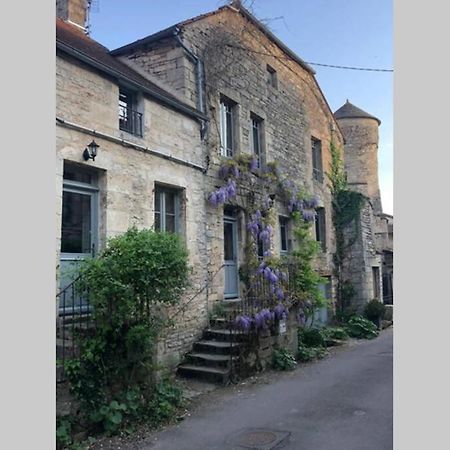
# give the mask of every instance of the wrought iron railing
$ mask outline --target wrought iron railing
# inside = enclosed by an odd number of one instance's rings
[[[65,372],[64,368],[65,362],[69,359],[76,359],[80,357],[81,353],[79,341],[81,335],[94,328],[94,324],[91,315],[91,307],[89,299],[89,291],[81,287],[79,276],[56,295],[58,307],[57,334],[56,339],[57,367],[57,382],[65,381]]]
[[[141,113],[130,108],[121,108],[119,111],[119,126],[120,130],[142,137],[143,136],[142,117],[142,113]]]

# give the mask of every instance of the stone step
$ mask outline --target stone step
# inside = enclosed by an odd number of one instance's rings
[[[236,330],[225,329],[215,328],[209,328],[203,331],[203,338],[206,340],[213,340],[229,342],[231,341],[235,342],[239,342],[244,340],[246,336],[242,331]]]
[[[220,354],[223,355],[236,354],[238,351],[241,344],[237,342],[231,342],[211,340],[207,340],[203,339],[194,343],[194,352],[197,353]]]
[[[228,368],[230,364],[230,355],[225,355],[209,353],[196,352],[192,352],[186,355],[186,360],[188,364],[200,365],[202,366],[224,368]],[[232,355],[231,360],[235,361],[237,357]]]
[[[189,364],[183,364],[178,367],[177,373],[182,376],[187,377],[203,378],[209,381],[220,382],[226,384],[228,381],[230,372],[229,369],[212,367],[195,365]]]

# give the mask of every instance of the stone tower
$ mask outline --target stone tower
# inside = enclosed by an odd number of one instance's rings
[[[347,173],[348,182],[352,190],[358,191],[370,198],[375,215],[382,213],[382,208],[378,177],[378,128],[381,123],[379,119],[360,109],[352,104],[348,101],[334,113],[343,134],[345,142],[344,151],[345,168]]]

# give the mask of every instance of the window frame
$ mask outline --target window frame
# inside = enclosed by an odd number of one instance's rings
[[[258,163],[257,167],[262,168],[265,162],[264,141],[264,121],[265,120],[253,113],[250,113],[250,126],[251,130],[250,137],[251,154],[256,157]],[[256,131],[257,139],[258,149],[256,149],[255,142],[255,129]]]
[[[220,154],[222,157],[231,158],[235,156],[237,152],[237,148],[235,132],[236,126],[236,103],[230,99],[222,95],[220,96],[219,111],[219,127],[220,149]],[[230,142],[227,141],[229,137]],[[228,116],[230,120],[227,120]],[[230,128],[230,131],[227,129]]]
[[[325,253],[327,249],[327,245],[326,240],[327,240],[326,225],[326,212],[324,207],[316,208],[315,229],[316,241],[321,244],[321,250]]]
[[[289,239],[289,218],[284,216],[279,216],[280,241],[280,255],[285,255],[289,254],[290,250]],[[285,241],[286,247],[284,250],[283,245],[283,227],[285,230]]]
[[[118,106],[119,131],[120,130],[138,137],[143,137],[143,114],[138,109],[138,92],[119,85]],[[122,111],[126,110],[126,116],[123,120]],[[122,101],[121,96],[127,97],[127,101]],[[125,104],[121,106],[121,102]],[[126,126],[122,124],[126,122]]]
[[[167,215],[173,215],[169,213],[168,214],[166,208],[166,195],[170,194],[174,195],[174,233],[178,234],[182,234],[181,223],[181,200],[182,190],[180,189],[165,186],[158,183],[155,187],[154,200],[154,230],[161,232],[173,232],[171,231],[167,231]],[[157,198],[160,194],[159,211],[156,210]],[[157,214],[159,214],[159,228],[157,228]]]
[[[322,141],[314,137],[311,137],[311,143],[312,165],[312,171],[313,179],[322,184],[324,179],[323,170],[322,145]]]
[[[88,196],[90,199],[89,217],[90,223],[89,237],[90,245],[89,251],[83,252],[71,252],[63,251],[63,227],[64,229],[63,218],[64,212],[61,210],[61,240],[60,244],[61,254],[61,258],[68,260],[75,260],[82,259],[88,256],[94,256],[98,251],[98,242],[99,238],[98,234],[99,222],[98,216],[99,212],[99,198],[98,177],[97,173],[83,167],[73,164],[64,162],[64,168],[62,190],[63,198],[65,192],[75,194]],[[72,170],[81,174],[90,176],[90,182],[79,181],[68,178],[65,172],[67,169]]]
[[[266,64],[267,84],[274,88],[274,89],[278,89],[278,79],[277,72],[273,67],[268,64]]]
[[[381,271],[379,266],[372,266],[372,270],[373,290],[373,298],[379,300],[381,300],[381,291],[380,287],[381,279]]]

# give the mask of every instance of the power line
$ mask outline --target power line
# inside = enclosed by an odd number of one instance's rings
[[[381,72],[393,72],[393,69],[366,68],[358,67],[344,66],[319,63],[304,61],[306,64],[325,67],[341,69],[350,70],[368,71]],[[254,50],[245,46],[229,44],[224,44],[229,47],[230,47],[261,55],[274,57],[279,60],[285,59],[286,60],[292,60],[292,58],[286,55],[280,56],[282,55],[276,55],[269,52],[265,52]]]
[[[383,72],[393,72],[393,69],[389,69],[369,68],[356,67],[344,66],[334,65],[319,63],[317,63],[305,61],[307,64],[312,65],[325,67],[341,69],[352,70],[366,71]]]

